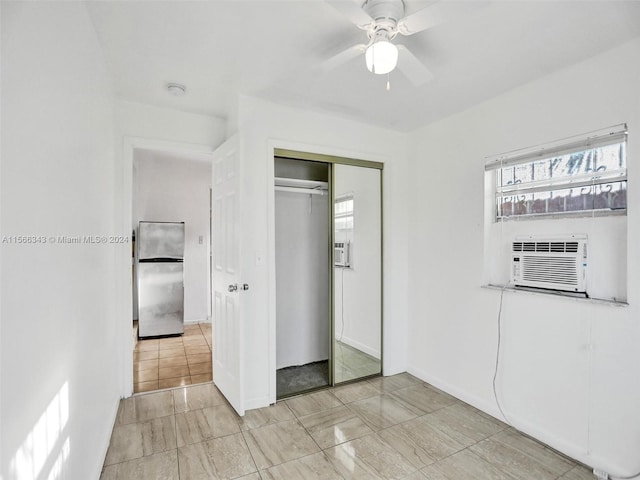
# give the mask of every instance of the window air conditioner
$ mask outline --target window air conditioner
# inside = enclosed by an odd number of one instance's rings
[[[335,242],[334,247],[334,262],[335,266],[348,268],[352,265],[350,265],[351,243],[350,242]]]
[[[540,288],[586,294],[587,244],[587,235],[571,235],[563,238],[540,238],[528,236],[516,237],[512,245],[511,280],[515,286]]]

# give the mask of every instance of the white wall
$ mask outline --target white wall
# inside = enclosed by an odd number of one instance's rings
[[[483,270],[484,218],[484,157],[626,122],[629,128],[628,159],[629,178],[627,230],[627,253],[628,307],[617,307],[580,300],[523,293],[505,292],[502,319],[503,344],[498,389],[504,410],[515,426],[573,457],[621,476],[640,470],[640,377],[637,373],[640,362],[640,296],[640,226],[640,189],[633,187],[640,148],[640,63],[640,38],[632,42],[514,90],[447,119],[415,131],[410,135],[410,179],[411,202],[409,238],[410,272],[409,371],[498,417],[491,386],[495,362],[500,291],[481,289],[487,266]],[[595,219],[591,232],[597,242],[617,219]],[[577,227],[571,219],[556,220],[557,229],[571,231]]]
[[[226,121],[217,117],[192,113],[121,100],[117,100],[116,105],[116,122],[118,130],[123,136],[136,137],[181,143],[204,145],[216,147],[225,139]]]
[[[380,184],[380,170],[344,165],[334,165],[334,189],[336,198],[351,193],[354,199],[354,228],[350,240],[352,244],[350,261],[351,268],[335,268],[334,292],[335,306],[334,316],[335,322],[335,338],[376,358],[381,359],[381,323],[382,318],[381,289],[381,234],[382,230]],[[346,241],[336,232],[335,242]]]
[[[330,326],[329,289],[329,202],[327,196],[311,195],[279,191],[275,195],[276,259],[277,304],[276,309],[277,333],[276,362],[278,368],[301,365],[328,359],[329,355]]]
[[[119,401],[119,368],[116,325],[114,319],[114,264],[116,251],[131,245],[89,244],[52,244],[50,236],[112,235],[113,231],[114,175],[113,98],[108,72],[91,22],[81,2],[2,2],[2,145],[1,226],[3,235],[31,235],[47,237],[47,244],[2,244],[1,404],[0,421],[1,448],[0,475],[4,480],[46,478],[98,479]]]
[[[275,328],[270,331],[270,318],[275,319],[275,254],[274,231],[268,226],[273,220],[273,147],[288,148],[386,162],[383,177],[385,196],[383,201],[385,238],[384,263],[385,279],[395,279],[385,283],[385,303],[384,360],[383,370],[386,375],[406,370],[406,293],[407,263],[405,238],[394,233],[406,229],[406,196],[403,191],[406,172],[404,168],[406,135],[334,117],[276,105],[247,97],[241,97],[239,113],[239,129],[243,167],[252,174],[245,176],[243,188],[247,195],[241,229],[245,234],[242,245],[245,262],[242,266],[243,282],[251,284],[251,289],[244,298],[247,304],[243,311],[246,335],[245,342],[247,357],[244,362],[247,367],[245,380],[246,408],[257,408],[275,400]],[[265,265],[256,265],[255,254],[266,256]],[[270,358],[270,362],[264,362],[264,358]]]
[[[204,322],[210,315],[210,303],[208,294],[209,274],[210,221],[209,196],[211,169],[210,162],[182,157],[176,154],[160,152],[150,150],[136,149],[134,153],[133,212],[132,230],[137,230],[139,221],[185,222],[184,283],[184,322]],[[134,306],[138,303],[134,300]],[[134,315],[137,311],[134,307]]]

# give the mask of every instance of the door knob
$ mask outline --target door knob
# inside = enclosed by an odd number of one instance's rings
[[[249,285],[245,283],[245,284],[242,285],[241,290],[245,291],[249,290]]]
[[[228,291],[230,292],[234,292],[238,290],[238,285],[236,284],[230,284],[228,287]]]

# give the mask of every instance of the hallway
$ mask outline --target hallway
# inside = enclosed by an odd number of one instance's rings
[[[133,368],[134,384],[134,393],[138,393],[168,388],[208,382],[212,381],[212,327],[210,323],[184,325],[184,336],[153,339],[139,339],[134,350],[134,364]]]

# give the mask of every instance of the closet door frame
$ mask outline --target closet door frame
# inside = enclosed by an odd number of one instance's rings
[[[379,170],[380,174],[379,182],[380,194],[380,302],[380,373],[343,382],[339,385],[351,383],[365,378],[383,375],[384,355],[384,257],[384,248],[383,183],[384,163],[380,162],[337,156],[278,148],[274,148],[273,162],[278,157],[287,159],[319,162],[329,164],[329,188],[330,202],[329,217],[329,249],[330,273],[329,277],[330,319],[329,380],[330,386],[336,386],[334,374],[335,350],[334,346],[335,340],[335,297],[334,293],[335,277],[334,241],[335,233],[335,221],[334,217],[335,197],[334,185],[335,181],[335,173],[334,164],[344,165]]]

